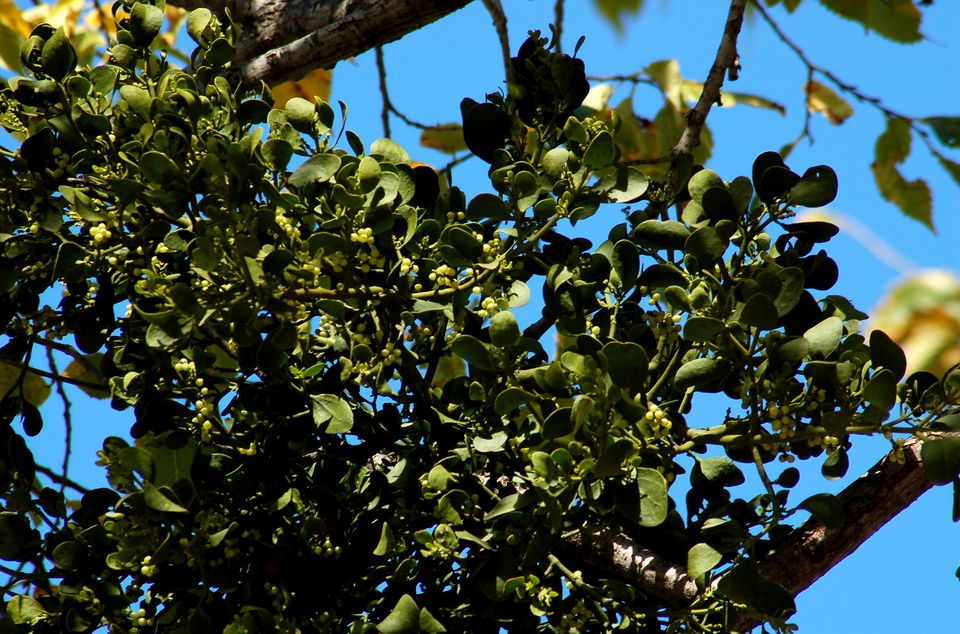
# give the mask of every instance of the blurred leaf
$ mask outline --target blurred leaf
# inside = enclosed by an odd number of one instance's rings
[[[408,594],[404,594],[400,598],[390,614],[381,622],[377,626],[377,630],[384,634],[414,634],[421,631],[420,624],[420,609],[413,598]]]
[[[945,157],[941,156],[936,156],[941,165],[953,179],[956,184],[960,186],[960,164]]]
[[[430,127],[422,131],[420,139],[421,146],[432,148],[448,154],[454,154],[468,150],[463,133],[463,128],[460,124],[452,123],[447,123]]]
[[[23,379],[23,395],[26,401],[35,406],[43,404],[49,396],[51,389],[41,376],[31,372],[25,372]],[[17,392],[13,389],[21,374],[21,369],[5,362],[0,361],[0,396]]]
[[[921,462],[925,472],[933,484],[945,484],[954,480],[960,472],[960,438],[952,437],[936,438],[925,441],[921,447],[920,454]]]
[[[901,118],[888,118],[885,131],[877,140],[875,148],[875,159],[872,168],[878,187],[883,198],[895,204],[905,215],[921,222],[933,232],[932,213],[932,201],[930,189],[926,182],[921,179],[907,181],[897,169],[897,165],[905,161],[910,154],[911,138],[911,131],[908,123]]]
[[[921,122],[926,123],[933,131],[941,143],[953,148],[960,147],[960,117],[954,117],[938,116],[936,117],[929,117],[921,120]]]
[[[6,615],[15,623],[19,625],[32,625],[45,618],[49,615],[39,601],[25,595],[16,595],[11,598],[6,607]]]
[[[733,107],[737,105],[749,106],[764,109],[774,110],[782,115],[786,114],[786,107],[779,103],[758,95],[740,92],[732,92],[721,90],[720,101],[723,107]],[[683,79],[681,88],[684,101],[689,102],[694,102],[698,100],[703,88],[703,83],[695,80]]]
[[[103,377],[95,368],[99,366],[103,355],[86,355],[86,362],[74,358],[61,373],[65,377],[82,381],[85,385],[78,385],[79,389],[92,398],[101,399],[110,398],[110,390],[108,385],[104,382]],[[103,387],[92,387],[96,385]]]
[[[829,122],[835,125],[841,124],[854,113],[852,106],[838,94],[830,88],[816,81],[810,81],[804,87],[807,97],[807,107],[810,112],[823,114]]]
[[[822,5],[841,16],[859,22],[867,31],[873,30],[883,37],[898,42],[907,43],[920,41],[923,37],[920,29],[922,14],[912,0],[820,0]]]
[[[601,13],[614,27],[618,33],[623,33],[623,25],[622,20],[625,15],[637,15],[643,8],[644,4],[644,0],[594,0],[595,5]]]
[[[317,69],[310,72],[300,80],[288,81],[277,85],[272,88],[272,94],[275,100],[274,108],[283,109],[289,100],[295,97],[300,97],[312,103],[317,96],[324,101],[328,101],[330,96],[332,81],[332,69]]]

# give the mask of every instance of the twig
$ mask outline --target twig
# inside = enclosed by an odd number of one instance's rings
[[[737,51],[737,40],[742,26],[744,11],[748,0],[731,0],[723,33],[714,62],[709,72],[699,99],[693,109],[686,113],[686,126],[680,139],[671,152],[675,156],[689,153],[700,144],[700,136],[710,110],[715,103],[719,103],[720,91],[724,81],[724,75],[729,73],[729,79],[733,81],[737,80],[739,69],[739,57]]]
[[[905,121],[913,131],[917,133],[930,148],[928,132],[919,126],[914,118],[893,110],[883,104],[881,99],[867,95],[854,86],[845,82],[830,70],[813,63],[803,50],[785,33],[761,3],[753,0],[753,4],[761,16],[783,43],[792,50],[801,62],[808,68],[808,84],[814,73],[821,75],[843,92],[853,97],[859,102],[868,104],[880,111],[887,119],[899,119]],[[807,129],[807,123],[805,123],[805,132]]]
[[[397,109],[390,98],[386,81],[386,71],[382,47],[375,47],[377,70],[378,68],[379,87],[383,103],[381,113],[381,117],[385,133],[384,136],[390,138],[390,132],[389,115],[392,114],[409,126],[417,129],[424,130],[434,127],[411,119]]]
[[[56,381],[56,389],[63,405],[63,416],[65,428],[65,440],[64,453],[61,468],[61,472],[64,478],[60,484],[60,495],[63,496],[66,488],[66,478],[68,478],[70,457],[72,449],[72,428],[71,405],[62,381]],[[47,357],[52,373],[59,376],[60,374],[57,367],[52,348],[47,348]]]
[[[500,0],[483,0],[483,4],[487,9],[491,16],[499,39],[503,58],[505,81],[509,83],[512,81],[512,69],[509,39],[507,28],[507,19]]]
[[[384,137],[391,138],[390,122],[389,118],[391,109],[391,105],[387,90],[386,75],[382,46],[376,46],[375,51],[376,63],[382,100],[381,118],[384,131]]]
[[[554,9],[555,19],[554,17],[555,49],[558,54],[562,53],[562,36],[565,7],[565,0],[556,0]]]
[[[81,494],[86,494],[90,489],[74,481],[69,478],[57,473],[48,467],[39,464],[35,466],[36,471],[50,479],[54,482],[76,491]]]

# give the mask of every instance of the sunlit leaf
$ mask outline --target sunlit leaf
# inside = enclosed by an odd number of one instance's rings
[[[853,108],[848,102],[831,88],[814,80],[807,83],[804,88],[807,96],[807,107],[811,112],[823,114],[831,124],[838,125],[853,115]]]
[[[929,186],[924,179],[906,180],[900,172],[897,166],[906,160],[911,151],[911,131],[907,122],[901,118],[888,118],[886,129],[877,140],[875,148],[875,158],[872,168],[877,185],[883,198],[893,203],[907,216],[921,222],[933,231],[932,212],[932,198]]]
[[[317,97],[324,101],[329,101],[332,83],[332,69],[316,69],[306,74],[302,79],[284,82],[273,87],[272,92],[275,101],[274,107],[280,109],[284,108],[288,101],[296,96],[311,102]]]
[[[921,12],[912,0],[820,0],[822,5],[841,16],[858,22],[868,31],[873,30],[884,37],[893,41],[907,43],[920,41],[923,37],[920,31],[922,16]]]

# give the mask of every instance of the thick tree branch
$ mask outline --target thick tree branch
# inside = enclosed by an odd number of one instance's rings
[[[731,0],[723,33],[716,57],[705,81],[701,95],[694,108],[686,113],[686,124],[683,134],[673,149],[674,156],[691,152],[700,142],[700,135],[711,107],[720,101],[720,90],[723,84],[724,75],[729,72],[730,81],[736,80],[739,72],[739,56],[737,52],[737,41],[742,25],[745,7],[749,0]]]
[[[331,68],[339,61],[359,54],[371,48],[396,40],[469,4],[471,0],[311,0],[290,3],[286,0],[245,0],[215,1],[180,0],[177,5],[187,8],[204,5],[219,13],[227,7],[243,26],[243,35],[237,47],[236,64],[244,81],[254,84],[264,81],[271,85],[303,76],[306,72],[318,68]]]
[[[932,486],[920,463],[921,440],[910,438],[903,447],[905,463],[896,463],[886,456],[838,495],[845,512],[845,520],[840,526],[830,529],[813,516],[799,527],[774,551],[757,563],[762,577],[780,584],[795,596],[807,588],[872,536],[876,531],[910,505]],[[670,562],[624,536],[610,534],[598,529],[587,528],[561,542],[561,549],[594,567],[637,586],[639,590],[663,600],[690,603],[697,595],[696,583],[686,575],[684,566]],[[750,629],[756,623],[743,623],[743,629]]]

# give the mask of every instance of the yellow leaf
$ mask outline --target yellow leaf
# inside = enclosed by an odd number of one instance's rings
[[[807,106],[810,112],[823,114],[831,124],[838,125],[842,123],[854,113],[851,105],[832,89],[816,81],[810,81],[804,87],[807,97]]]
[[[51,390],[49,385],[38,375],[28,371],[23,377],[23,396],[26,401],[35,406],[39,407],[48,397]],[[0,397],[9,394],[15,395],[19,392],[15,386],[21,375],[21,369],[6,362],[0,362]]]
[[[280,109],[291,99],[295,97],[300,97],[312,102],[316,96],[325,101],[329,100],[332,82],[332,70],[326,69],[317,69],[309,73],[300,80],[285,82],[273,87],[272,91],[275,101],[274,107]]]
[[[65,377],[83,382],[86,385],[77,385],[81,390],[89,396],[99,399],[105,399],[110,397],[110,391],[108,385],[104,383],[101,375],[90,367],[99,365],[102,355],[88,355],[86,364],[76,359],[70,362],[61,374]],[[103,387],[94,387],[96,384]]]
[[[13,0],[0,0],[0,23],[21,36],[26,37],[30,34],[32,27],[23,17],[22,13]]]
[[[430,127],[422,131],[420,140],[420,144],[425,147],[433,148],[445,153],[454,154],[459,152],[466,151],[467,147],[464,140],[462,125],[454,123],[448,123]]]

